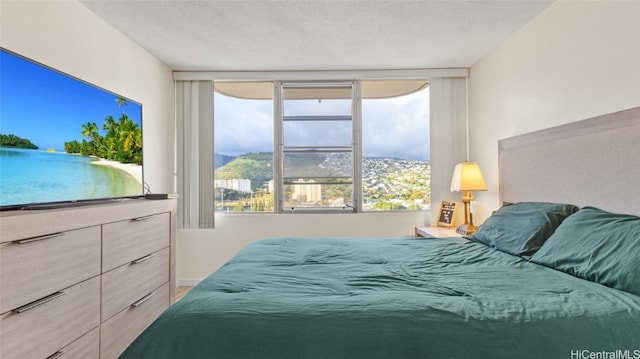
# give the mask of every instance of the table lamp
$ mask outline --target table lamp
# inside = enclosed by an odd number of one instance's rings
[[[472,214],[470,211],[470,204],[473,200],[472,191],[485,191],[487,188],[481,171],[477,163],[465,161],[465,162],[457,164],[454,169],[450,189],[452,191],[463,191],[463,196],[465,223],[457,227],[456,231],[461,234],[468,235],[472,234],[476,229],[477,227],[473,225]]]

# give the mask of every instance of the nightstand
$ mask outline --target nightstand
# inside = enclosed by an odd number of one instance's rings
[[[415,237],[432,238],[459,237],[462,237],[462,235],[456,232],[455,228],[437,227],[415,227]]]

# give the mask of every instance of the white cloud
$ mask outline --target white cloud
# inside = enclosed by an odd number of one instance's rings
[[[238,155],[249,152],[273,152],[273,105],[271,100],[244,100],[223,96],[216,95],[214,105],[215,129],[215,152],[230,155]]]
[[[424,160],[429,159],[429,114],[428,91],[422,91],[415,94],[398,98],[379,100],[364,100],[363,105],[363,155],[373,157],[393,157]]]
[[[425,160],[429,160],[429,94],[427,89],[414,94],[397,98],[378,100],[365,100],[363,104],[363,155],[369,157],[392,157]],[[215,128],[216,152],[229,155],[237,155],[249,152],[270,152],[273,148],[273,109],[272,102],[268,100],[242,100],[216,95],[214,107],[216,120]],[[351,128],[343,122],[311,124],[312,131],[306,131],[295,123],[286,124],[285,131],[286,140],[328,139],[322,145],[338,145],[344,143],[345,132]],[[345,112],[344,103],[333,101],[315,101],[291,101],[286,108],[287,113],[303,114],[303,106],[314,106],[315,110],[324,114]]]

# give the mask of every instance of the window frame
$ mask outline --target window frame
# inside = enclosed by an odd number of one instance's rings
[[[346,78],[335,80],[315,80],[313,76],[305,76],[301,77],[295,76],[293,80],[278,80],[274,78],[287,78],[287,76],[278,77],[276,72],[272,78],[257,80],[247,78],[240,80],[230,78],[214,79],[213,82],[272,82],[273,86],[272,98],[274,105],[274,113],[273,117],[274,127],[273,168],[274,172],[273,177],[274,184],[273,193],[273,211],[263,212],[251,212],[255,214],[292,213],[373,213],[406,212],[397,210],[383,211],[365,211],[363,205],[363,186],[362,182],[363,176],[362,170],[363,166],[362,149],[362,81],[379,80],[394,80],[398,81],[409,80],[422,80],[430,82],[430,76],[395,76],[389,77],[383,76],[379,78],[365,76],[356,80]],[[352,107],[353,169],[353,204],[344,207],[349,210],[329,207],[315,208],[298,208],[294,211],[285,210],[283,206],[284,198],[283,182],[284,176],[283,172],[284,168],[282,149],[283,138],[282,105],[282,96],[281,87],[283,83],[287,84],[296,83],[306,84],[315,83],[321,84],[342,83],[353,83]],[[427,212],[430,210],[416,210],[415,211]]]
[[[361,151],[361,84],[359,80],[340,81],[274,81],[273,93],[274,97],[274,213],[357,213],[361,211],[362,194]],[[302,88],[325,87],[350,87],[352,92],[351,103],[351,136],[352,172],[351,177],[352,203],[346,203],[341,207],[291,207],[285,206],[285,188],[284,157],[286,153],[284,131],[285,120],[284,105],[284,92],[286,88],[294,88],[296,87]],[[309,148],[324,146],[304,146]]]

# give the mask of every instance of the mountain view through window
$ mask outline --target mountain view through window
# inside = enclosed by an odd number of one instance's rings
[[[362,177],[362,203],[358,206],[363,211],[385,211],[426,210],[430,208],[429,125],[429,87],[424,88],[410,94],[388,98],[363,98],[362,103],[361,130],[362,157],[361,172],[353,175]],[[272,92],[251,98],[240,98],[215,91],[214,97],[215,177],[215,196],[216,210],[222,212],[274,212],[274,105]],[[312,198],[313,194],[308,193],[313,186],[285,185],[288,198]],[[318,198],[320,202],[349,203],[353,200],[345,194],[345,198]],[[331,133],[317,133],[319,138],[331,137]],[[322,197],[331,191],[319,191],[318,196]],[[322,131],[322,126],[318,125],[317,131]],[[298,189],[301,193],[290,193]],[[365,80],[362,88],[366,88]]]

